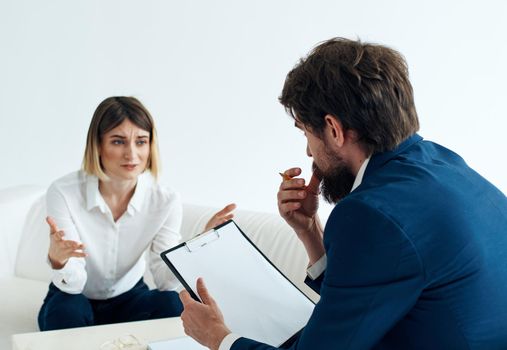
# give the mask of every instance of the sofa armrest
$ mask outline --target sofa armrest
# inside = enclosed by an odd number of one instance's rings
[[[10,277],[15,275],[15,266],[20,240],[28,213],[36,199],[44,195],[46,189],[41,186],[18,186],[0,190],[0,277]]]

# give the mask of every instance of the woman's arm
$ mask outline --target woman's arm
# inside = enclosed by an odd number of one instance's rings
[[[182,219],[182,206],[180,196],[174,192],[173,197],[168,209],[167,216],[159,231],[154,237],[149,250],[149,267],[153,277],[156,287],[160,290],[173,290],[177,288],[179,284],[179,282],[160,257],[160,253],[176,245],[180,242],[181,238],[180,232]]]
[[[52,269],[52,282],[62,291],[71,294],[78,294],[82,292],[87,279],[87,274],[85,268],[85,261],[82,250],[81,240],[73,222],[69,208],[62,193],[53,185],[47,190],[46,200],[48,217],[52,218],[52,223],[50,228],[51,240],[52,240],[50,250],[48,253],[48,260]]]

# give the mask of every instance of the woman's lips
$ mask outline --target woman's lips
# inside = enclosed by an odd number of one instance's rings
[[[125,169],[130,171],[135,169],[137,166],[137,164],[126,164],[121,166],[124,168],[125,168]]]

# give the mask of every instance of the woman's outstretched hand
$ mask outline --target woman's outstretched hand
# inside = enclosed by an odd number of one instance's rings
[[[50,228],[50,244],[49,248],[48,257],[53,269],[60,269],[64,267],[70,257],[85,257],[87,253],[84,253],[84,245],[78,242],[70,240],[65,240],[63,231],[58,229],[57,225],[53,218],[47,216],[46,220]]]
[[[226,206],[221,210],[214,214],[211,218],[206,224],[204,232],[205,232],[227,221],[232,219],[234,217],[234,213],[233,212],[236,208],[236,204],[232,203]]]

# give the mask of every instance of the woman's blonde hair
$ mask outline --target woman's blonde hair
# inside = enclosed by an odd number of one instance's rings
[[[94,113],[88,132],[85,152],[82,165],[83,170],[88,174],[97,176],[100,180],[107,180],[108,178],[101,163],[99,151],[103,135],[119,125],[127,119],[140,128],[150,133],[150,154],[145,171],[149,170],[155,179],[157,179],[160,171],[160,164],[158,148],[157,135],[153,119],[148,111],[137,98],[131,97],[118,96],[107,98],[99,104]]]

